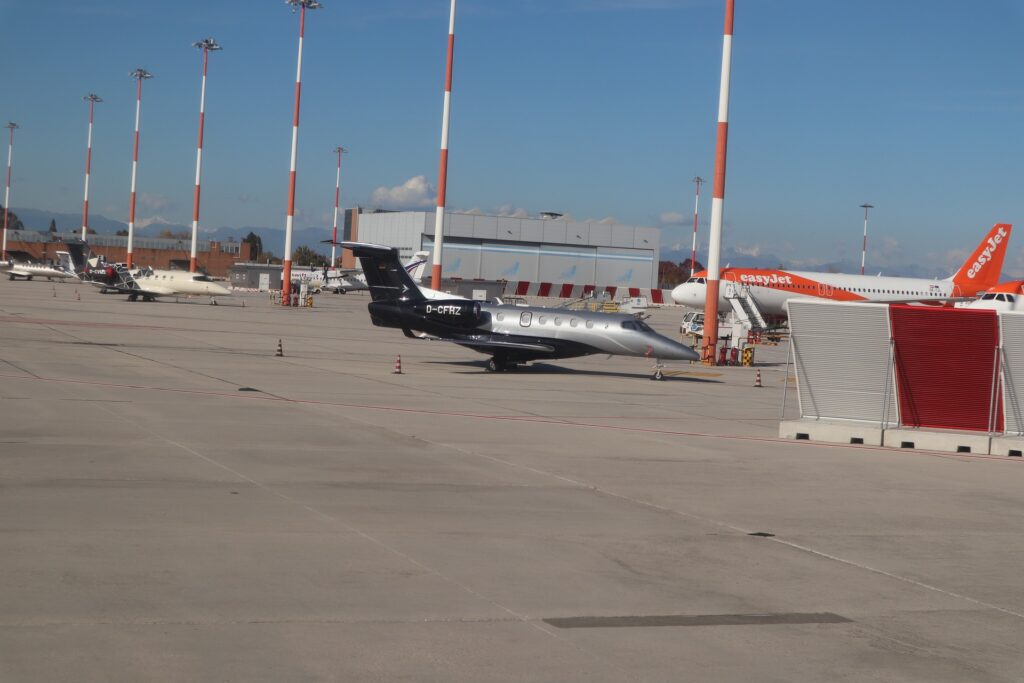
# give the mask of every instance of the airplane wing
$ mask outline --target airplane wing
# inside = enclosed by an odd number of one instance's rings
[[[471,348],[478,349],[499,351],[506,350],[526,350],[547,353],[553,353],[555,349],[549,345],[538,343],[515,342],[492,339],[465,339],[455,338],[449,339],[430,337],[428,339],[440,341],[446,341]]]

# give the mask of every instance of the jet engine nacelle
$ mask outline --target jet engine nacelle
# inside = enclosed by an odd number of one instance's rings
[[[421,316],[426,320],[448,326],[463,328],[476,328],[481,322],[481,307],[479,302],[454,299],[456,300],[436,300],[417,303],[413,309],[416,315]]]

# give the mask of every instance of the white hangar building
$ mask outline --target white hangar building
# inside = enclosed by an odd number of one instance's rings
[[[471,279],[640,288],[657,288],[660,231],[655,228],[610,223],[569,221],[556,214],[545,214],[540,218],[522,218],[462,213],[447,213],[445,217],[442,269],[445,278]],[[400,249],[403,259],[420,250],[432,252],[436,212],[365,212],[352,217],[346,231],[358,241],[394,246]]]

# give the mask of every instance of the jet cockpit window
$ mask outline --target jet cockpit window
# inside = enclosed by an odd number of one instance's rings
[[[636,322],[627,320],[628,321],[622,321],[621,326],[624,329],[630,330],[634,330],[634,331],[639,329]]]
[[[996,295],[992,293],[986,293],[982,295],[981,299],[984,300],[994,300]]]

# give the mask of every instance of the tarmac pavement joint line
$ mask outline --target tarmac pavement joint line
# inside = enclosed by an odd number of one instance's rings
[[[677,436],[721,440],[784,444],[793,447],[847,449],[862,451],[882,452],[894,455],[920,456],[961,461],[984,460],[1012,464],[1024,464],[1024,459],[1011,458],[971,453],[959,453],[823,442],[801,442],[775,437],[749,436],[635,427],[521,415],[495,415],[450,411],[442,411],[414,408],[290,398],[263,391],[241,395],[236,392],[231,393],[192,389],[184,389],[38,376],[9,375],[0,373],[0,379],[25,380],[79,384],[119,389],[128,389],[198,395],[249,400],[275,401],[300,405],[358,409],[485,420],[530,422],[567,427],[576,427],[668,436]],[[232,384],[227,380],[200,373],[193,374]],[[151,360],[144,357],[138,357],[143,360]]]
[[[575,642],[561,635],[546,625],[543,621],[518,612],[486,596],[364,531],[298,500],[292,498],[222,463],[187,446],[142,427],[141,430],[166,443],[182,450],[224,471],[281,500],[305,510],[321,519],[341,526],[347,531],[406,561],[431,575],[443,580],[472,596],[496,607],[511,616],[515,621],[529,626],[553,639],[571,647],[589,657],[598,658],[601,654],[588,651]],[[635,671],[628,671],[603,657],[605,665],[618,669],[626,677],[632,679],[637,675]],[[125,416],[100,405],[101,409],[122,420],[126,420]],[[641,677],[640,681],[647,681]]]
[[[530,466],[516,463],[492,456],[467,450],[454,444],[431,441],[417,437],[426,442],[470,456],[488,460],[512,468],[555,479],[595,493],[624,501],[641,507],[684,518],[749,536],[763,534],[757,530],[744,528],[729,522],[718,520],[645,501],[592,484]],[[1024,620],[1024,614],[904,576],[868,565],[834,555],[772,535],[763,539],[767,542],[774,542],[811,555],[883,576],[952,598],[957,599]],[[768,441],[791,444],[790,440],[749,437],[731,437],[738,439]],[[544,421],[551,424],[560,425],[601,427],[601,425],[580,425],[570,422]],[[627,429],[633,431],[665,433],[661,430]],[[879,449],[873,450],[900,451],[895,449]],[[864,448],[859,446],[845,446],[849,447]]]

